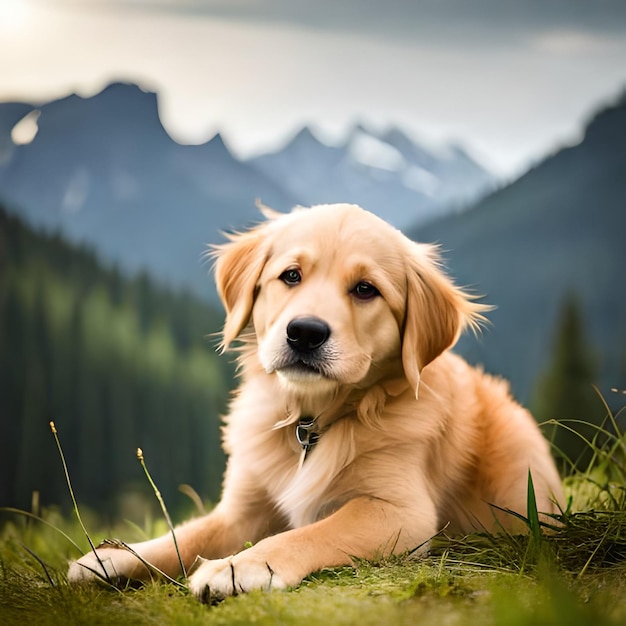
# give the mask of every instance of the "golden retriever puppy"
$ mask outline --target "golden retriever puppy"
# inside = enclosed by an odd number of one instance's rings
[[[189,582],[193,593],[208,602],[255,589],[274,589],[297,585],[306,576],[318,569],[415,549],[426,551],[429,539],[446,526],[447,532],[466,533],[475,530],[521,529],[519,520],[502,508],[525,514],[528,471],[532,473],[539,511],[553,514],[562,498],[561,484],[547,445],[531,415],[511,399],[506,382],[488,376],[448,351],[464,328],[478,326],[486,309],[453,284],[440,269],[435,247],[414,243],[382,220],[356,206],[341,204],[298,209],[285,216],[269,212],[266,222],[216,248],[216,284],[226,310],[223,348],[238,340],[241,383],[224,424],[224,446],[229,456],[221,500],[211,514],[188,522],[175,530],[180,554],[187,569],[195,563]],[[143,579],[152,574],[129,550],[102,547],[69,566],[71,581],[91,580],[104,571],[112,578]],[[171,535],[130,546],[141,558],[172,577],[182,573]]]

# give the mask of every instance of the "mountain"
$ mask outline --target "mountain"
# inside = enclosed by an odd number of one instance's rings
[[[105,259],[115,262],[124,271],[146,270],[165,283],[186,286],[204,297],[216,297],[200,258],[207,244],[220,240],[219,231],[238,229],[259,219],[255,199],[284,212],[296,205],[340,200],[360,202],[398,225],[443,210],[442,203],[460,199],[451,189],[461,189],[463,198],[492,179],[459,150],[452,150],[443,159],[421,150],[397,129],[380,138],[358,126],[342,148],[325,147],[305,128],[282,152],[246,162],[233,157],[219,134],[201,146],[180,145],[171,139],[159,120],[157,95],[132,84],[114,83],[90,99],[73,95],[41,105],[22,103],[0,103],[0,201],[36,226],[62,233],[72,241],[88,243]],[[31,142],[17,145],[11,137],[15,128],[27,115],[36,113],[37,132]]]
[[[530,400],[537,378],[545,371],[553,345],[557,321],[563,303],[571,294],[582,306],[587,335],[595,350],[595,362],[602,391],[611,397],[610,387],[626,387],[626,96],[598,114],[589,122],[581,144],[558,151],[515,182],[491,195],[463,214],[448,217],[415,229],[410,233],[416,240],[440,242],[447,263],[460,284],[469,285],[489,303],[498,306],[489,316],[492,323],[477,342],[469,337],[460,342],[459,349],[473,361],[483,363],[487,370],[503,374],[512,380],[515,393],[525,401]]]
[[[145,269],[164,282],[187,285],[205,296],[211,287],[200,259],[207,243],[218,240],[218,230],[239,227],[259,218],[253,201],[258,197],[268,204],[284,210],[296,204],[298,200],[255,169],[232,156],[219,135],[203,145],[184,146],[172,141],[159,120],[156,94],[146,92],[134,85],[115,83],[90,99],[74,95],[39,106],[38,131],[33,141],[26,145],[11,145],[10,157],[0,161],[0,196],[5,204],[35,225],[59,231],[74,241],[87,242],[106,258],[131,271]],[[0,105],[0,145],[8,143],[12,126],[34,107],[11,103]]]
[[[329,146],[318,140],[309,128],[303,128],[282,150],[252,158],[248,162],[268,177],[287,188],[307,205],[345,201],[360,204],[401,229],[468,205],[496,185],[494,178],[459,147],[452,146],[429,150],[417,144],[397,127],[379,133],[358,124],[340,146]]]

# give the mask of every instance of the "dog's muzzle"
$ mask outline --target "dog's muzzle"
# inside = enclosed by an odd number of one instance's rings
[[[316,376],[329,377],[329,359],[331,352],[328,341],[331,334],[331,328],[327,323],[317,317],[309,316],[296,317],[288,323],[286,329],[285,343],[280,355],[272,364],[272,369],[280,372],[285,376],[298,378]]]

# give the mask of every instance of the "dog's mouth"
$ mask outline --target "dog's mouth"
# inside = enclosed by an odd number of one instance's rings
[[[275,363],[272,369],[281,375],[287,378],[298,379],[307,379],[320,378],[333,379],[326,364],[315,358],[311,357],[307,358],[300,355],[293,354],[284,356]]]
[[[296,362],[276,369],[281,373],[288,375],[294,375],[298,377],[307,376],[315,376],[313,377],[321,376],[326,377],[326,375],[322,368],[316,365],[307,363],[301,360]]]

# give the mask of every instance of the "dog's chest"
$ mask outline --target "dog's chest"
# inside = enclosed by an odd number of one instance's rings
[[[279,491],[275,495],[276,502],[283,513],[288,519],[292,527],[300,527],[312,523],[325,516],[344,502],[338,502],[337,495],[330,489],[331,477],[324,472],[324,468],[305,462],[292,476],[290,481]]]
[[[317,438],[313,436],[316,429],[308,429],[301,424],[292,422],[279,426],[282,413],[270,397],[267,388],[263,387],[255,394],[243,393],[237,398],[226,425],[224,444],[230,456],[231,474],[245,476],[255,490],[263,490],[272,502],[285,516],[294,528],[313,522],[344,503],[348,499],[343,492],[341,474],[354,458],[355,451],[352,420],[344,419],[323,428]],[[258,418],[252,423],[248,416],[257,414]],[[250,398],[253,394],[256,399],[254,406],[250,405]],[[306,445],[311,446],[307,452]]]
[[[299,527],[313,522],[327,515],[338,508],[347,501],[348,495],[344,488],[341,476],[354,458],[354,449],[351,443],[351,437],[346,435],[345,428],[334,427],[328,431],[320,434],[318,438],[309,438],[305,432],[295,430],[290,442],[291,464],[288,480],[284,481],[278,480],[274,483],[277,488],[273,492],[273,498],[280,509],[288,518],[293,527]]]

